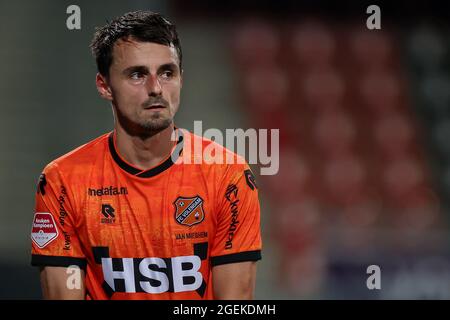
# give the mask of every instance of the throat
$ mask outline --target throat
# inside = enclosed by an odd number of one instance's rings
[[[176,144],[176,135],[172,126],[152,136],[142,140],[140,137],[126,135],[126,132],[117,130],[115,138],[115,145],[119,154],[123,159],[134,167],[143,171],[151,169],[155,167],[164,161],[169,158]]]

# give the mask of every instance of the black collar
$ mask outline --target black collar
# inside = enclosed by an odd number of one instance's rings
[[[179,135],[177,143],[171,156],[167,158],[164,162],[157,166],[151,169],[147,170],[141,170],[134,167],[125,162],[119,155],[116,150],[114,144],[114,132],[111,132],[108,138],[109,148],[112,157],[117,164],[124,170],[129,173],[138,177],[145,178],[152,177],[166,170],[172,166],[176,162],[182,151],[183,147],[183,134],[181,130],[176,129]]]

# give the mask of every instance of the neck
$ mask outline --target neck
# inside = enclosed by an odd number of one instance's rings
[[[147,170],[154,167],[170,156],[172,149],[176,143],[172,138],[174,127],[173,122],[170,126],[160,132],[148,137],[143,138],[141,137],[129,135],[121,126],[116,126],[115,131],[115,141],[116,147],[120,155],[129,163],[135,167],[143,170]]]

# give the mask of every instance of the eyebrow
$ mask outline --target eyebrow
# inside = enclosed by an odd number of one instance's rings
[[[121,72],[125,75],[128,75],[134,72],[138,72],[146,74],[149,74],[150,72],[147,66],[139,65],[135,65],[137,66],[131,66],[125,69]],[[174,71],[178,70],[178,66],[174,63],[167,63],[158,67],[157,73],[163,70],[169,70]]]
[[[178,65],[177,65],[174,63],[168,63],[161,65],[158,69],[158,71],[163,70],[169,70],[174,71],[178,70]]]
[[[124,69],[122,73],[125,75],[131,74],[131,73],[135,72],[139,72],[147,74],[149,73],[149,69],[145,66],[131,66],[125,69]]]

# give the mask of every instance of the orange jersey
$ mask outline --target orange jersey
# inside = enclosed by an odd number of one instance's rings
[[[32,266],[80,266],[85,272],[86,299],[214,299],[211,272],[213,266],[222,264],[257,260],[261,258],[260,212],[257,186],[247,164],[217,164],[197,163],[205,157],[194,149],[195,141],[204,149],[209,146],[226,155],[238,158],[235,154],[211,141],[177,128],[178,140],[171,156],[156,167],[143,171],[132,166],[120,156],[115,145],[114,133],[106,134],[48,164],[41,175],[37,191],[35,213],[31,235],[32,241]]]

